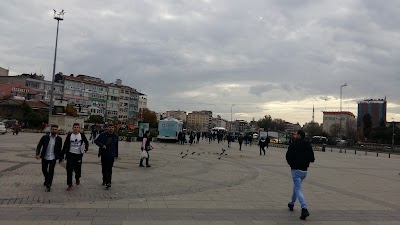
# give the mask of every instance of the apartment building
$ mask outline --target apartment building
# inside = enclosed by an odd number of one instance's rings
[[[212,127],[212,111],[202,110],[204,111],[192,111],[194,112],[188,114],[187,117],[187,124],[188,128],[198,131],[209,131]]]

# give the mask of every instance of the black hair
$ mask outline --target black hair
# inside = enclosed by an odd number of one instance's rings
[[[303,130],[299,130],[298,129],[297,134],[301,136],[301,139],[304,139],[305,137],[305,132]]]
[[[52,123],[51,128],[55,127],[56,128],[60,127],[59,126],[55,124],[53,124]]]

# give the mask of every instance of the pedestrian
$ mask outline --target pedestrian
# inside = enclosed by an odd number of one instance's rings
[[[54,168],[58,159],[60,163],[63,160],[61,152],[62,150],[62,138],[58,134],[58,125],[53,124],[51,127],[50,134],[42,136],[37,146],[36,151],[36,158],[37,160],[41,158],[42,168],[42,172],[44,176],[44,184],[46,192],[50,192],[54,174]]]
[[[190,133],[189,138],[189,144],[192,145],[195,138],[194,134],[192,133]]]
[[[269,148],[270,138],[267,136],[265,140],[266,140],[266,148]]]
[[[153,149],[153,145],[152,147],[151,142],[150,131],[146,131],[144,136],[143,139],[141,147],[141,151],[146,151],[147,155],[146,162],[146,167],[151,167],[149,163],[149,156],[150,158],[149,151],[151,151]],[[140,162],[139,167],[144,167],[143,162],[143,158],[141,158]]]
[[[75,173],[75,177],[76,185],[80,184],[81,171],[83,154],[86,153],[89,147],[89,143],[84,133],[80,132],[80,123],[73,123],[73,131],[67,134],[66,139],[65,138],[62,154],[66,156],[67,163],[66,167],[67,173],[67,191],[71,191],[73,188],[72,181],[72,177],[74,171]]]
[[[259,141],[258,146],[259,144],[260,151],[260,155],[262,155],[262,151],[263,152],[265,156],[265,148],[267,145],[267,143],[265,139],[264,138],[263,136]]]
[[[92,125],[91,128],[91,133],[90,140],[92,141],[92,145],[97,137],[98,131],[96,128],[96,125]]]
[[[248,140],[250,147],[252,145],[253,137],[252,133],[251,135],[250,133],[248,136]]]
[[[248,143],[248,135],[246,134],[244,134],[244,140],[246,147]]]
[[[112,168],[114,163],[114,159],[118,159],[118,145],[119,139],[118,134],[114,133],[115,129],[114,125],[111,122],[107,127],[107,131],[100,134],[95,141],[95,143],[99,148],[98,157],[101,157],[102,173],[103,180],[102,185],[105,185],[107,190],[111,187],[112,179]]]
[[[229,148],[231,147],[231,143],[233,140],[233,138],[231,134],[232,133],[228,133],[227,137],[228,147]]]
[[[304,220],[310,215],[307,206],[306,201],[302,193],[302,189],[301,185],[303,180],[307,177],[307,170],[310,164],[315,161],[314,153],[311,146],[310,142],[305,140],[305,135],[304,131],[300,130],[294,134],[295,140],[289,145],[288,150],[286,154],[286,158],[287,162],[291,168],[291,172],[294,186],[293,187],[293,192],[291,200],[288,204],[289,211],[293,211],[294,205],[297,198],[298,198],[301,205],[301,214],[300,219]]]
[[[244,139],[243,135],[241,133],[238,138],[238,141],[240,149],[239,150],[241,151],[242,146]]]
[[[198,145],[199,143],[199,142],[201,134],[202,133],[198,132],[196,133],[197,143]]]
[[[14,135],[18,135],[18,134],[20,130],[20,126],[18,122],[18,120],[13,126],[13,135],[16,134]]]

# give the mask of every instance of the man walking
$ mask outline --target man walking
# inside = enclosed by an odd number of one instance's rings
[[[286,158],[287,162],[291,168],[291,172],[294,186],[293,187],[293,191],[292,198],[288,205],[290,211],[293,211],[294,205],[297,198],[298,198],[301,205],[301,214],[300,219],[304,220],[310,215],[307,209],[306,201],[302,193],[301,185],[303,181],[307,175],[307,170],[309,166],[310,162],[314,162],[315,160],[314,154],[310,142],[303,140],[305,139],[305,135],[304,131],[300,130],[294,134],[295,140],[289,145],[288,150],[286,154]]]
[[[238,138],[238,141],[240,149],[239,149],[241,152],[242,145],[244,138],[242,134],[240,134]]]
[[[73,123],[73,132],[68,134],[65,140],[62,155],[66,154],[67,166],[66,164],[67,174],[67,191],[71,191],[73,188],[72,181],[72,177],[74,171],[75,173],[75,177],[76,185],[80,184],[81,171],[82,161],[83,154],[86,153],[89,147],[89,143],[84,133],[80,132],[80,123]]]
[[[267,145],[267,143],[265,139],[263,138],[265,137],[261,137],[261,139],[260,139],[258,144],[260,149],[260,155],[262,155],[262,151],[263,152],[265,156],[265,148]]]
[[[50,192],[54,174],[54,170],[57,160],[62,161],[62,157],[61,153],[62,147],[62,138],[58,136],[58,125],[52,125],[51,127],[50,134],[42,136],[37,146],[36,151],[36,159],[42,159],[42,172],[44,176],[45,182],[44,180],[45,191]]]
[[[101,157],[102,173],[103,177],[103,181],[102,185],[104,186],[105,185],[107,190],[111,187],[112,169],[114,162],[114,158],[117,159],[118,157],[118,143],[119,139],[118,135],[114,133],[115,128],[113,124],[109,123],[107,128],[107,132],[101,133],[95,141],[95,145],[99,146],[99,150],[98,157]]]

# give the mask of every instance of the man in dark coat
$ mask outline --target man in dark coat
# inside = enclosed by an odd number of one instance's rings
[[[44,184],[46,192],[50,192],[54,174],[54,170],[57,160],[62,161],[62,156],[61,152],[62,148],[62,138],[56,134],[58,134],[58,125],[51,125],[51,132],[48,136],[47,134],[42,137],[39,142],[36,149],[36,159],[42,159],[42,172],[45,179]]]
[[[118,135],[114,133],[115,128],[113,124],[109,123],[107,128],[107,132],[105,132],[101,133],[95,141],[95,144],[99,147],[99,151],[98,156],[101,157],[102,173],[103,177],[103,181],[102,185],[104,186],[105,185],[107,190],[111,187],[112,169],[114,163],[114,159],[118,158],[118,143],[119,139]]]
[[[308,211],[306,201],[302,193],[302,189],[301,185],[303,181],[307,175],[307,170],[311,162],[315,161],[314,153],[311,144],[305,140],[305,134],[303,130],[298,130],[294,136],[295,140],[289,145],[288,150],[286,154],[286,158],[287,162],[291,168],[291,172],[294,185],[293,192],[291,200],[288,204],[289,210],[293,211],[295,201],[298,198],[301,205],[301,214],[300,219],[304,220],[310,215]]]

